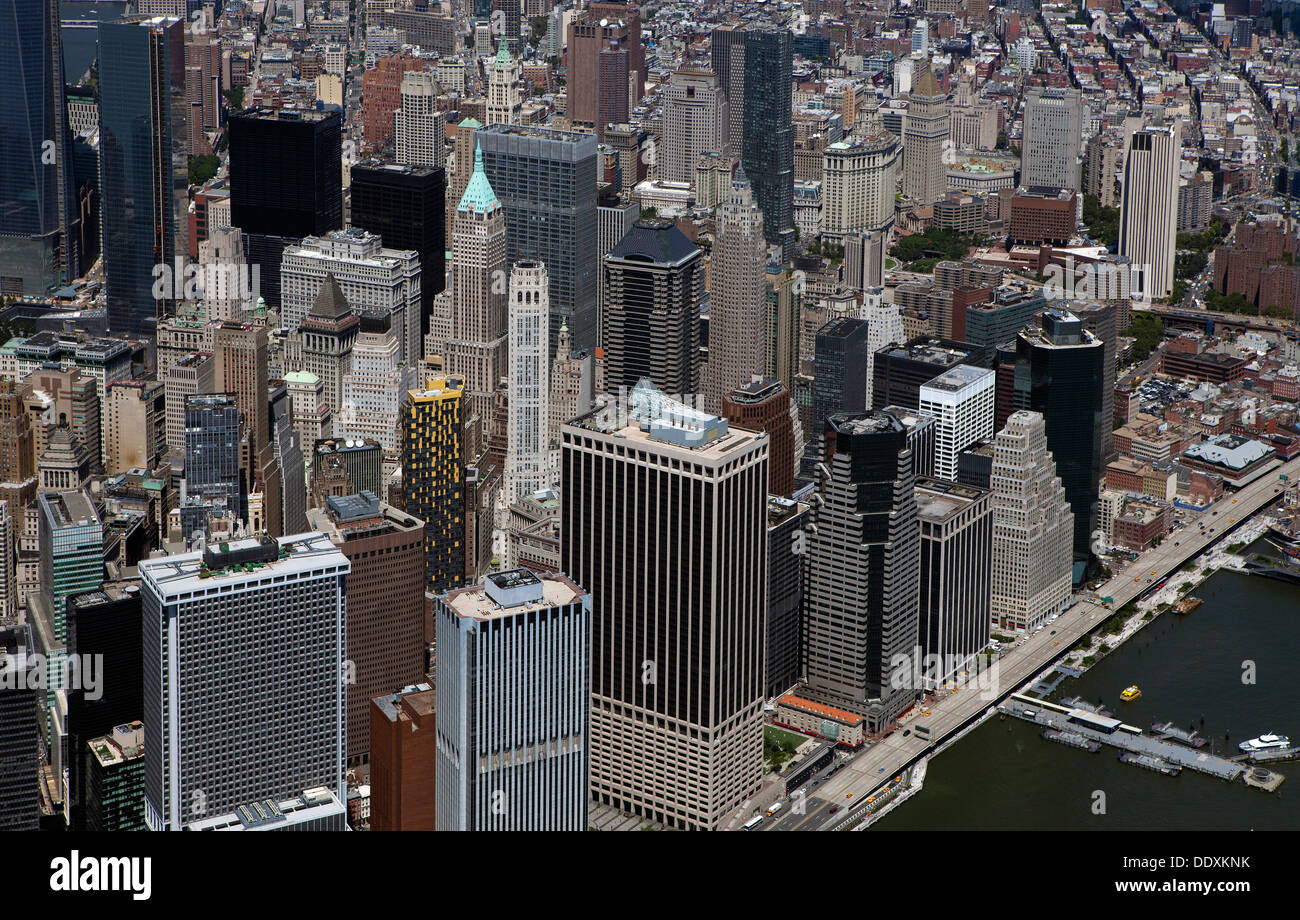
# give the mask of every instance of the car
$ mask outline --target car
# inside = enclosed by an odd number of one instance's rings
[[[837,813],[841,808],[837,805],[832,805],[829,810],[829,814],[833,815]]]
[[[882,767],[878,769],[877,774],[885,772],[885,769],[886,768]]]
[[[903,736],[906,737],[910,735],[912,730],[908,729],[903,732]]]
[[[1180,545],[1180,541],[1175,541],[1175,547],[1179,546]]]

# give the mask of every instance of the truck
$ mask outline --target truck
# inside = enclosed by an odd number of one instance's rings
[[[771,817],[780,811],[783,803],[777,800],[766,812],[766,816]]]

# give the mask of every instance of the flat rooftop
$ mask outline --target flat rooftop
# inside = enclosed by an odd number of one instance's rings
[[[189,592],[205,592],[234,580],[240,582],[261,580],[269,575],[305,575],[327,566],[334,566],[344,573],[351,570],[349,561],[324,533],[314,532],[278,538],[279,552],[275,560],[235,564],[223,569],[209,569],[204,562],[205,555],[212,557],[212,545],[204,552],[197,551],[145,560],[138,564],[142,582],[151,586],[161,596],[170,597]],[[258,536],[241,540],[228,541],[226,553],[237,559],[244,553],[258,548],[262,544]]]
[[[931,478],[921,478],[916,480],[915,487],[918,512],[921,517],[932,522],[943,522],[989,494],[988,490],[964,484]]]
[[[995,372],[990,369],[959,364],[946,371],[940,375],[922,385],[922,390],[928,389],[949,392],[959,392],[968,388],[990,382],[995,376]]]
[[[486,584],[471,586],[452,591],[443,596],[443,600],[458,616],[471,618],[481,621],[511,617],[530,611],[567,605],[588,593],[563,574],[542,574],[526,573],[532,577],[532,581],[523,586],[526,591],[530,587],[537,589],[527,593],[533,598],[510,606],[503,606],[491,594],[492,589]],[[508,590],[523,580],[520,571],[516,570],[488,577],[506,576],[508,582],[504,587]]]

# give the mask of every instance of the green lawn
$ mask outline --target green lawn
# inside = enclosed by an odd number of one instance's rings
[[[776,742],[782,746],[793,745],[792,750],[796,749],[804,742],[810,739],[806,736],[769,725],[764,727],[765,742]]]

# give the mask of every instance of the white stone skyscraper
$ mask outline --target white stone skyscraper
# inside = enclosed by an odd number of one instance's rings
[[[717,209],[715,242],[712,251],[710,271],[710,352],[703,376],[703,393],[706,411],[720,412],[722,398],[733,389],[747,383],[755,375],[764,375],[766,368],[766,270],[767,248],[764,236],[762,212],[754,201],[752,188],[741,165],[732,181],[730,199]]]
[[[942,90],[929,66],[922,64],[922,70],[915,80],[909,96],[908,109],[904,119],[903,138],[904,153],[903,184],[904,195],[921,206],[928,205],[942,198],[946,192],[946,167],[944,159],[949,139],[948,95]]]
[[[508,316],[508,425],[505,461],[505,502],[510,506],[520,498],[551,485],[549,472],[549,283],[544,265],[538,261],[522,260],[515,263],[510,276]]]
[[[399,448],[397,429],[402,401],[407,391],[415,386],[415,368],[402,362],[399,345],[388,317],[362,313],[358,334],[352,349],[350,370],[341,378],[341,407],[334,416],[334,428],[341,437],[372,438],[380,443],[384,450],[393,451]]]
[[[1080,167],[1079,160],[1082,126],[1082,105],[1080,89],[1074,88],[1036,87],[1027,90],[1024,110],[1020,185],[1028,187],[1048,187],[1080,190]]]
[[[490,125],[499,123],[510,124],[521,124],[521,104],[519,86],[521,67],[519,63],[510,53],[508,39],[503,37],[499,43],[497,53],[494,59],[488,66],[488,83],[486,113],[486,123]]]
[[[895,214],[895,196],[902,155],[898,140],[874,119],[866,131],[829,145],[823,152],[822,231],[824,236],[839,239],[850,233],[888,231],[893,227]]]
[[[260,267],[247,265],[242,234],[239,229],[230,227],[211,228],[208,238],[199,243],[199,261],[204,309],[209,320],[229,320],[242,321],[255,307],[259,292],[260,271],[253,270]]]
[[[1128,259],[1130,268],[1130,296],[1134,299],[1157,299],[1170,295],[1174,280],[1180,151],[1180,123],[1176,121],[1172,126],[1147,127],[1133,133],[1129,139],[1125,155],[1121,186],[1122,195],[1117,254]]]
[[[863,301],[858,316],[868,322],[868,331],[866,365],[866,398],[864,406],[873,406],[874,357],[877,351],[891,344],[903,344],[907,341],[900,310],[896,304],[885,300],[883,287],[867,287],[862,292]]]
[[[1009,416],[1005,427],[996,435],[990,481],[992,490],[993,540],[992,618],[995,625],[1007,629],[1035,629],[1064,608],[1071,596],[1074,519],[1052,457],[1048,450],[1043,415],[1020,409]]]
[[[428,71],[411,71],[404,74],[400,86],[400,106],[393,114],[396,163],[403,165],[437,167],[442,166],[446,115],[437,108],[439,89],[435,75]]]
[[[706,68],[684,65],[672,74],[664,91],[662,139],[659,163],[661,180],[694,183],[700,155],[706,153],[721,153],[727,144],[729,126],[728,101],[716,75]]]

